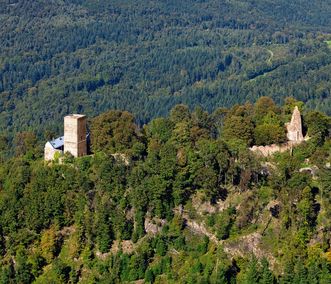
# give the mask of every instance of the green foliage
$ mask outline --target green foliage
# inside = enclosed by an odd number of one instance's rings
[[[37,152],[36,145],[37,147],[37,139],[35,134],[31,132],[20,132],[22,133],[17,133],[17,134],[14,141],[16,153],[17,156],[22,156],[24,155],[31,159],[32,158],[34,158]]]
[[[310,111],[306,116],[305,120],[307,124],[308,128],[308,134],[319,146],[323,144],[325,140],[325,139],[328,135],[329,129],[331,123],[329,117],[322,113],[317,111]]]
[[[145,279],[146,283],[286,283],[328,283],[330,279],[330,260],[331,200],[330,157],[331,143],[327,131],[321,136],[317,130],[311,140],[295,147],[292,152],[279,153],[262,159],[247,148],[254,140],[258,142],[256,133],[264,127],[272,134],[274,127],[283,128],[287,119],[286,106],[280,109],[270,100],[263,98],[255,105],[247,104],[222,111],[218,119],[199,108],[192,111],[185,105],[176,106],[169,117],[153,120],[141,129],[135,123],[132,115],[127,112],[111,111],[94,118],[90,124],[96,146],[94,155],[76,158],[65,153],[63,162],[44,163],[40,158],[40,149],[31,147],[38,142],[33,134],[24,136],[27,140],[17,148],[22,152],[16,157],[4,156],[0,168],[0,280],[4,283],[78,283],[124,283]],[[316,120],[310,112],[302,111],[303,118],[311,132],[321,125],[327,126],[328,116],[316,114]],[[273,144],[277,138],[263,134],[262,138]],[[303,165],[312,167],[316,172],[302,170]],[[122,153],[131,157],[126,161],[121,158]],[[288,99],[288,105],[296,102]],[[313,137],[323,137],[313,141]]]
[[[247,145],[252,145],[254,137],[253,134],[254,127],[252,122],[250,118],[249,117],[235,116],[229,116],[224,122],[223,130],[222,131],[222,135],[226,141],[227,140],[236,139],[241,140]]]
[[[259,283],[264,284],[271,284],[275,282],[274,275],[273,275],[271,270],[269,268],[269,264],[268,262],[264,257],[261,262],[262,267],[261,272],[261,279],[260,277]]]
[[[187,0],[175,3],[132,1],[125,3],[118,1],[105,1],[69,0],[64,2],[58,1],[37,1],[32,4],[22,1],[2,5],[0,15],[3,22],[0,32],[0,92],[2,100],[0,106],[0,130],[8,132],[13,137],[18,131],[37,130],[39,136],[50,136],[61,132],[62,117],[68,113],[85,113],[92,117],[109,109],[128,110],[135,114],[140,124],[144,124],[152,118],[164,115],[175,105],[185,103],[192,109],[197,105],[201,105],[209,111],[222,107],[257,99],[262,96],[272,96],[279,103],[289,94],[308,103],[310,107],[330,112],[330,50],[325,43],[329,41],[330,25],[330,5],[328,1],[314,2],[303,0],[299,3],[280,0],[266,3],[259,1],[199,1]]]
[[[285,142],[285,129],[282,127],[277,125],[269,124],[261,124],[263,125],[259,125],[255,128],[254,133],[255,143],[258,145],[264,145],[279,144],[283,142]]]
[[[272,98],[268,97],[260,97],[256,102],[254,106],[254,116],[256,121],[259,122],[260,122],[268,115],[279,113],[279,109],[276,105]]]
[[[252,258],[249,262],[247,270],[245,274],[244,280],[243,283],[248,284],[259,283],[260,273],[259,274],[258,262],[256,258],[254,257],[252,257]]]
[[[226,239],[230,236],[230,232],[234,222],[235,218],[235,214],[236,212],[234,208],[227,208],[229,209],[223,211],[220,215],[216,217],[214,222],[215,222],[216,233],[217,237],[221,240],[225,240]]]
[[[91,129],[92,142],[93,152],[107,152],[109,151],[113,153],[117,151],[122,151],[126,149],[130,149],[138,140],[138,136],[137,129],[134,123],[134,118],[131,114],[127,112],[115,111],[110,111],[94,118]]]

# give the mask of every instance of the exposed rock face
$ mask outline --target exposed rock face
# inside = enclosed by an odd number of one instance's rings
[[[299,143],[305,140],[304,139],[302,132],[302,124],[300,112],[297,106],[294,109],[292,116],[291,122],[286,125],[287,129],[287,136],[288,140],[297,143]]]
[[[310,174],[314,177],[316,177],[316,174],[318,170],[318,167],[316,166],[312,166],[310,167],[304,167],[299,169],[299,172],[302,173],[306,173]]]
[[[117,162],[121,162],[125,164],[127,167],[130,164],[130,160],[128,156],[126,154],[120,153],[114,153],[116,154],[111,154]]]
[[[162,228],[166,223],[166,221],[162,219],[155,218],[151,219],[148,217],[146,217],[145,220],[144,224],[144,228],[146,233],[155,234],[161,232]]]
[[[207,230],[204,224],[200,224],[193,220],[189,218],[185,218],[186,222],[186,226],[193,232],[207,236],[210,240],[216,244],[222,243],[222,241],[219,241],[215,235]],[[184,216],[187,217],[189,216]]]
[[[233,257],[237,257],[239,256],[244,257],[247,253],[251,253],[255,255],[258,259],[262,259],[264,256],[269,262],[272,269],[277,262],[271,253],[267,251],[262,248],[262,235],[257,232],[241,237],[234,241],[228,242],[224,242],[224,252],[229,255]]]

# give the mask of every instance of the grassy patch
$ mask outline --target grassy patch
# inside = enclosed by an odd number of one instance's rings
[[[275,44],[269,47],[269,49],[273,54],[272,62],[273,61],[282,60],[288,57],[289,55],[289,48],[287,46]]]

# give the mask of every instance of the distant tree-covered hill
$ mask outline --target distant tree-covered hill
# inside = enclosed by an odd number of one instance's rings
[[[164,115],[177,103],[184,103],[190,106],[201,105],[209,111],[217,107],[252,101],[263,95],[271,96],[278,102],[291,95],[306,102],[308,107],[321,109],[331,114],[330,88],[331,52],[326,41],[330,40],[331,24],[331,3],[327,1],[287,1],[283,0],[269,1],[251,0],[247,1],[223,0],[144,1],[68,0],[37,1],[17,0],[0,0],[0,131],[9,134],[24,130],[37,130],[41,136],[46,129],[60,134],[62,117],[68,113],[79,112],[94,116],[110,108],[128,110],[134,113],[140,125],[154,117]]]

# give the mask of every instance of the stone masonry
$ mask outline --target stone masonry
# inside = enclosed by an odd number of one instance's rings
[[[57,152],[60,156],[62,154],[62,150],[58,149],[56,149],[52,146],[50,142],[48,142],[45,144],[44,151],[44,158],[46,161],[50,161],[53,160]]]
[[[290,141],[296,143],[300,143],[305,140],[304,139],[302,131],[302,126],[301,115],[299,110],[297,106],[295,106],[294,110],[292,115],[291,122],[286,124],[287,130],[287,135],[288,141]]]
[[[87,119],[85,115],[73,114],[64,117],[64,153],[68,152],[72,154],[74,157],[78,157],[82,156],[87,155],[87,147],[86,132],[87,134],[86,123]]]
[[[273,145],[259,146],[254,146],[249,149],[252,151],[261,154],[261,155],[266,157],[271,155],[277,152],[284,152],[292,149],[293,145],[295,145],[299,144],[305,140],[303,136],[302,130],[302,126],[301,115],[299,110],[297,106],[295,106],[294,110],[292,115],[291,122],[287,123],[286,125],[288,142],[280,145],[272,144]]]

